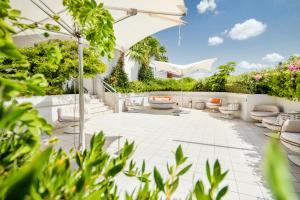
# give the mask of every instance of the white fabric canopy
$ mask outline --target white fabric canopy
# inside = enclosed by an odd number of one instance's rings
[[[186,9],[184,4],[184,0],[163,0],[165,1],[157,0],[100,0],[104,5],[110,12],[115,20],[114,28],[117,48],[123,51],[127,50],[133,45],[144,38],[155,33],[168,28],[184,24],[181,18],[185,13]],[[32,23],[31,19],[42,24],[50,23],[51,24],[58,24],[41,10],[30,0],[11,0],[11,4],[12,8],[21,10],[23,16],[30,20],[24,20],[25,23]],[[70,33],[64,29],[74,30],[74,23],[71,17],[67,12],[65,7],[63,5],[63,0],[32,0],[52,14],[59,14],[61,21],[66,23],[63,28],[60,24],[61,30],[67,37]],[[25,31],[19,30],[17,35],[24,36],[31,36],[26,38],[28,43],[33,43],[42,39],[42,37],[36,35],[46,32],[45,30],[39,29],[27,30]],[[56,37],[56,33],[51,33]]]
[[[216,62],[217,59],[215,58],[211,59],[208,59],[193,63],[185,65],[181,65],[170,63],[165,62],[153,61],[153,63],[157,72],[169,72],[177,76],[181,76],[180,77],[197,72],[210,72],[211,70],[212,65]]]
[[[126,51],[133,45],[142,39],[164,29],[183,24],[181,17],[186,14],[186,9],[184,5],[184,0],[108,0],[100,0],[104,5],[110,12],[115,20],[114,27],[117,47],[121,50]],[[30,37],[33,35],[41,34],[49,31],[44,29],[44,25],[47,24],[59,25],[61,29],[58,33],[53,33],[56,35],[64,35],[68,37],[76,37],[78,41],[79,71],[79,103],[80,121],[79,125],[80,135],[79,148],[85,150],[84,117],[83,72],[83,38],[75,33],[75,26],[72,18],[68,13],[66,9],[63,5],[63,0],[11,0],[11,7],[21,11],[24,18],[23,23],[38,23],[40,29],[28,30],[17,30],[17,37],[22,37],[18,40],[14,39],[16,41],[28,40],[27,42],[31,44],[35,42],[39,41],[40,37]],[[59,16],[58,21],[53,20],[53,16]]]

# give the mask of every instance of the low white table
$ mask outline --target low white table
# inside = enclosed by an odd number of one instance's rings
[[[195,102],[195,108],[199,110],[204,110],[205,108],[205,102],[201,101],[197,101],[199,102]]]

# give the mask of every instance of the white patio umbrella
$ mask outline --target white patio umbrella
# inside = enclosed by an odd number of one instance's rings
[[[109,10],[115,20],[114,27],[117,48],[123,51],[127,50],[133,45],[142,39],[159,31],[172,27],[180,25],[184,23],[180,18],[186,14],[186,10],[184,0],[121,0],[97,0],[95,1],[103,3],[104,7]],[[57,24],[60,28],[60,32],[53,32],[54,35],[63,35],[68,37],[72,37],[78,40],[79,72],[79,103],[80,121],[79,126],[80,138],[79,145],[80,149],[85,149],[84,118],[84,107],[83,84],[83,45],[84,39],[79,33],[72,18],[68,13],[66,9],[63,5],[63,0],[11,0],[11,5],[13,9],[20,9],[24,18],[23,23],[36,23],[39,25],[37,29],[31,30],[24,30],[18,29],[15,37],[20,36],[30,36],[50,31],[43,28],[46,23]],[[53,20],[53,16],[57,16],[61,17],[57,21]],[[25,39],[29,39],[35,40],[34,37],[28,37]]]
[[[214,58],[211,58],[213,59],[208,59],[193,63],[184,65],[180,65],[166,62],[154,61],[153,62],[154,68],[155,66],[155,71],[160,72],[168,72],[173,74],[179,77],[184,78],[182,77],[187,76],[196,72],[210,72],[211,70],[211,68],[216,61],[218,59]],[[182,112],[183,102],[183,91],[182,78],[181,80],[181,107],[180,112]]]

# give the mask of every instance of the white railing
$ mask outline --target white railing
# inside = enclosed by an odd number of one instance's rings
[[[114,105],[114,110],[117,111],[118,109],[119,98],[119,94],[114,87],[110,85],[110,84],[103,80],[103,78],[99,78],[95,79],[97,80],[102,84],[104,91],[103,90],[104,94],[102,98],[105,99],[105,92],[109,92],[109,93],[113,94],[114,98],[115,98]]]

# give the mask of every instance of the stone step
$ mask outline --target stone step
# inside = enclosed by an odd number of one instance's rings
[[[87,105],[105,105],[104,102],[102,102],[98,100],[94,99],[96,100],[93,100],[87,103]]]

